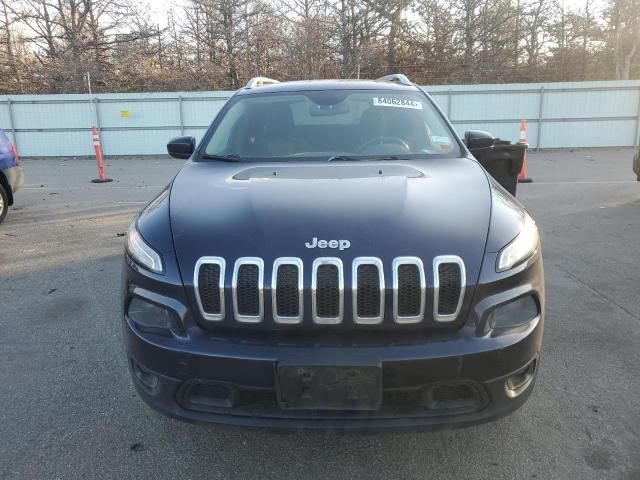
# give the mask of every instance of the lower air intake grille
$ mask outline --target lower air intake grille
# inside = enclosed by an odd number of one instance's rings
[[[221,302],[221,298],[219,285],[220,279],[220,265],[214,264],[202,264],[198,274],[198,279],[199,293],[203,311],[208,314],[220,314],[222,309]]]
[[[299,282],[299,271],[296,265],[289,264],[279,265],[276,280],[276,303],[277,315],[283,317],[297,317],[300,313],[300,298],[298,280]]]
[[[318,317],[335,318],[340,316],[340,308],[339,271],[337,265],[321,265],[317,268],[316,291],[316,309]]]
[[[452,315],[456,313],[457,308],[461,292],[461,271],[460,266],[456,263],[442,263],[438,265],[439,290],[437,315]]]
[[[259,270],[259,266],[252,264],[244,264],[239,267],[237,277],[237,284],[236,289],[238,314],[245,316],[256,316],[260,314]]]
[[[381,307],[380,277],[377,265],[372,264],[364,264],[357,267],[357,316],[363,318],[379,317]]]
[[[398,304],[397,311],[399,316],[404,317],[410,317],[419,316],[421,309],[421,302],[422,296],[421,287],[420,272],[418,266],[413,264],[403,264],[398,267]]]

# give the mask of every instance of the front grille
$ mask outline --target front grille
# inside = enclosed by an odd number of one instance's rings
[[[214,264],[205,264],[200,267],[198,279],[198,284],[201,285],[200,292],[200,296],[203,310],[208,314],[221,314],[221,298],[219,285],[220,277],[220,265]]]
[[[338,318],[340,311],[339,267],[335,265],[326,264],[318,267],[316,273],[316,311],[317,317],[328,318]]]
[[[383,265],[380,259],[370,257],[362,257],[357,259],[353,263],[352,274],[354,283],[353,290],[354,319],[356,323],[365,324],[376,324],[382,322],[384,317],[384,284]]]
[[[303,267],[302,260],[297,258],[281,258],[274,262],[272,283],[273,307],[274,320],[278,323],[298,323],[302,321],[303,301]]]
[[[257,316],[259,313],[259,299],[258,278],[259,270],[257,265],[243,265],[239,267],[236,294],[238,314],[246,316]]]
[[[349,314],[355,324],[374,325],[385,322],[385,267],[380,259],[372,257],[357,257],[351,265],[351,290],[353,297]],[[303,263],[301,259],[292,257],[283,257],[275,260],[270,271],[271,312],[273,322],[283,324],[299,324],[304,322],[304,306]],[[315,258],[312,266],[310,299],[312,303],[312,321],[317,324],[338,324],[344,321],[344,274],[342,260],[332,257]],[[426,277],[422,261],[417,257],[397,257],[392,262],[393,284],[393,321],[400,324],[417,323],[425,321],[426,293]],[[231,281],[231,293],[226,293],[233,301],[233,319],[238,322],[259,323],[264,320],[264,261],[256,257],[244,257],[236,260]],[[437,322],[453,321],[459,315],[465,291],[465,273],[464,264],[458,256],[440,256],[433,260],[433,319]],[[219,257],[203,257],[197,262],[194,274],[194,282],[197,303],[203,318],[207,320],[221,321],[225,319],[225,269],[225,260]]]
[[[380,291],[380,281],[378,269],[375,265],[360,265],[357,270],[357,316],[365,318],[370,317],[376,317],[380,316],[380,302],[381,298]]]
[[[225,266],[225,260],[220,257],[202,257],[196,264],[194,276],[194,283],[197,302],[203,316],[206,320],[215,321],[220,321],[224,319],[225,313],[224,290]]]
[[[260,258],[246,257],[237,260],[235,265],[232,283],[234,302],[234,307],[236,319],[241,322],[254,323],[262,322],[263,312],[263,262]]]
[[[417,323],[423,321],[424,317],[426,288],[426,279],[422,261],[416,257],[400,257],[395,259],[393,263],[394,283],[394,320],[398,323]]]
[[[294,265],[283,265],[278,268],[277,278],[276,309],[278,316],[291,317],[298,317],[300,305],[298,291],[298,268]]]
[[[465,288],[465,275],[464,264],[459,257],[451,256],[441,256],[434,259],[434,272],[435,276],[434,287],[434,319],[437,321],[451,321],[456,319],[460,311]]]
[[[441,315],[451,315],[455,313],[460,295],[461,282],[460,281],[460,269],[458,265],[451,263],[439,264],[438,273],[440,281],[439,298],[438,307],[439,305],[438,314]]]
[[[420,314],[421,306],[421,287],[419,269],[417,265],[405,264],[398,267],[398,315],[402,317],[413,317]]]

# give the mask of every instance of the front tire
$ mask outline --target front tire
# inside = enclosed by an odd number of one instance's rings
[[[6,216],[8,208],[8,195],[3,185],[1,183],[0,185],[0,224],[3,222]]]

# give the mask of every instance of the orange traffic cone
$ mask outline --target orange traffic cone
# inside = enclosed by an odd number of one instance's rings
[[[92,135],[97,167],[98,173],[98,178],[90,181],[93,183],[103,183],[112,182],[113,180],[105,176],[104,169],[104,164],[103,155],[101,147],[99,133],[95,125],[92,125]]]
[[[525,148],[522,168],[516,180],[520,183],[531,183],[532,179],[528,177],[527,170],[527,152],[528,148]],[[527,144],[526,134],[527,128],[526,124],[526,120],[522,119],[520,123],[520,134],[518,143],[523,144]]]

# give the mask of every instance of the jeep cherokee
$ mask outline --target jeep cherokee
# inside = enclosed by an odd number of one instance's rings
[[[199,143],[190,137],[175,138],[167,145],[170,155],[188,160],[167,188],[135,217],[128,232],[122,283],[125,346],[133,382],[143,401],[164,414],[186,420],[250,426],[293,428],[430,428],[475,424],[504,416],[523,404],[533,389],[542,342],[544,315],[543,263],[537,226],[524,208],[471,155],[470,148],[489,148],[493,137],[478,131],[468,132],[463,143],[431,97],[401,74],[372,81],[309,81],[280,83],[266,78],[253,79],[226,102]]]

